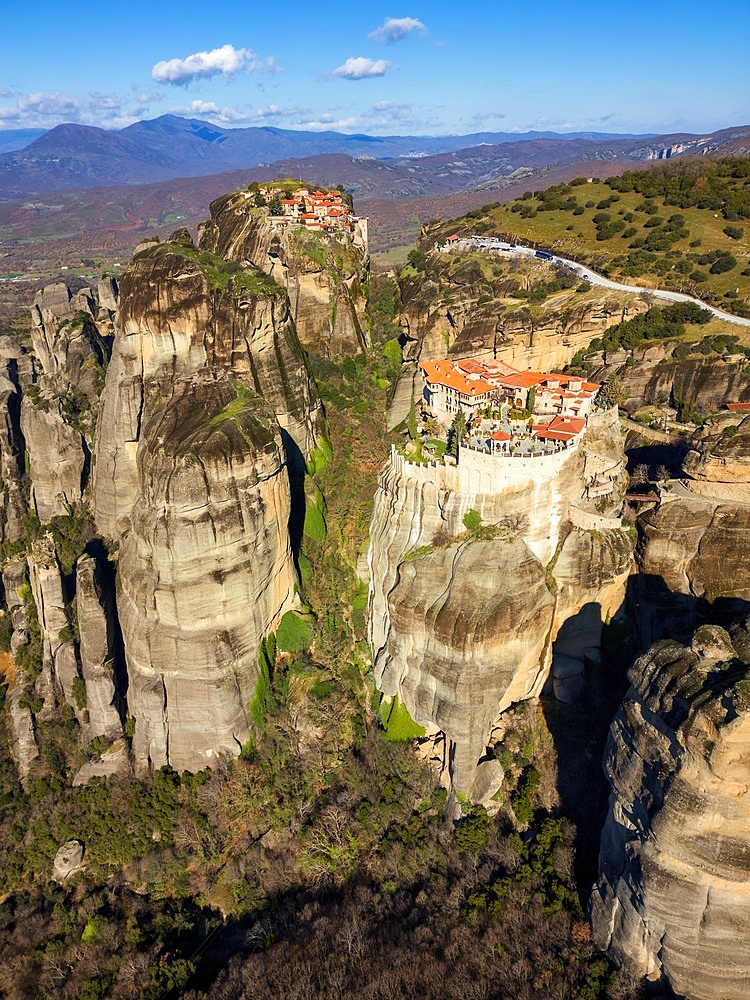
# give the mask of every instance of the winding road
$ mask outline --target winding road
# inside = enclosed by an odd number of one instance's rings
[[[610,280],[585,266],[553,253],[548,261],[568,268],[581,278],[593,284],[615,291],[622,291],[634,294],[645,293],[657,298],[673,302],[685,302],[694,303],[707,310],[721,320],[746,327],[750,327],[750,319],[725,312],[687,294],[661,289],[655,289],[618,283]],[[483,247],[486,249],[510,252],[533,258],[537,255],[534,249],[519,245],[514,246],[498,241],[495,245]]]

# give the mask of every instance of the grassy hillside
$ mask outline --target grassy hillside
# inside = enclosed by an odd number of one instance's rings
[[[692,294],[742,315],[750,315],[750,160],[741,159],[716,161],[688,160],[601,180],[581,178],[546,189],[527,193],[509,204],[491,204],[444,225],[431,238],[443,239],[452,233],[507,234],[518,241],[533,242],[585,262],[610,277],[646,287],[668,287]]]

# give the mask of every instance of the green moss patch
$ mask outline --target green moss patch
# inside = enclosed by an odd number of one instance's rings
[[[153,257],[171,254],[198,266],[212,292],[225,292],[231,286],[231,291],[234,296],[251,295],[259,297],[272,298],[284,295],[284,291],[275,280],[255,266],[248,266],[232,261],[228,261],[209,251],[201,250],[177,242],[156,243],[143,252]]]
[[[398,696],[394,696],[392,700],[388,702],[382,701],[379,711],[379,716],[384,732],[384,736],[387,742],[408,742],[425,736],[426,730],[412,719],[405,705],[399,700]]]
[[[306,651],[310,646],[312,638],[312,629],[309,621],[291,610],[283,616],[276,633],[276,640],[278,648],[282,651],[292,653],[298,653]]]

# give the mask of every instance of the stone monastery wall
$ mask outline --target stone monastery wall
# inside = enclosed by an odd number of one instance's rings
[[[435,461],[424,464],[409,461],[392,446],[391,451],[391,465],[396,472],[416,482],[433,484],[440,489],[450,490],[462,494],[493,493],[555,477],[563,466],[575,453],[578,448],[574,445],[558,453],[530,458],[492,455],[462,447],[458,466]]]
[[[585,442],[586,434],[619,425],[619,416],[617,407],[589,415],[586,429],[574,443],[555,454],[523,457],[492,455],[461,446],[458,465],[449,465],[434,460],[426,464],[413,462],[403,456],[392,445],[390,461],[394,471],[416,483],[432,484],[439,489],[450,490],[462,495],[501,492],[513,487],[517,488],[555,478],[564,466]],[[586,454],[586,475],[612,472],[612,461]]]

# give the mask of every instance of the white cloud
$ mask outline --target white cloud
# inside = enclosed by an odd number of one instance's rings
[[[111,94],[92,93],[81,97],[75,97],[59,92],[38,92],[18,97],[15,107],[7,106],[0,109],[0,127],[34,127],[51,128],[63,122],[91,125],[103,128],[122,128],[136,121],[142,116],[144,106],[136,104],[126,108],[118,96]]]
[[[152,67],[151,77],[159,83],[186,84],[196,79],[213,77],[220,75],[230,77],[242,70],[252,72],[263,65],[251,51],[243,48],[235,49],[233,45],[227,44],[217,49],[195,53],[183,58],[176,58],[158,62]],[[271,68],[276,69],[272,59],[266,64]]]
[[[347,79],[354,80],[382,76],[391,68],[391,64],[386,60],[373,60],[367,57],[349,57],[344,64],[332,71],[331,75]]]
[[[296,123],[294,127],[300,129],[311,131],[347,131],[359,126],[359,120],[353,116],[336,119],[332,114],[324,113],[314,120],[301,120]]]
[[[417,31],[424,36],[427,32],[425,25],[420,20],[411,17],[397,18],[387,17],[382,25],[370,33],[368,37],[376,41],[388,44],[402,40]]]

